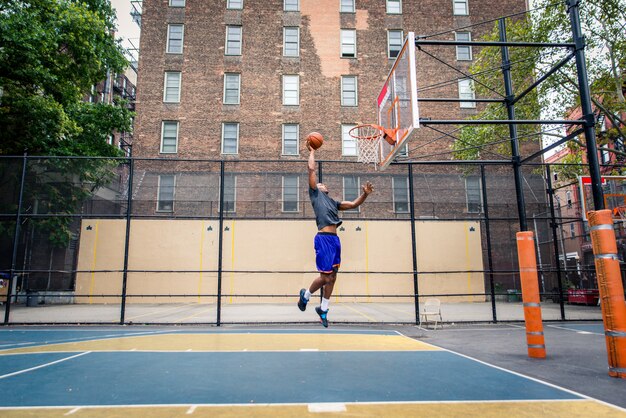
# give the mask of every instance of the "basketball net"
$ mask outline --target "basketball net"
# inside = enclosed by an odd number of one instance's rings
[[[351,129],[349,133],[355,140],[356,138],[358,153],[357,158],[357,162],[366,163],[364,164],[371,163],[376,164],[380,162],[380,141],[384,133],[384,131],[379,127],[375,125],[360,125]]]

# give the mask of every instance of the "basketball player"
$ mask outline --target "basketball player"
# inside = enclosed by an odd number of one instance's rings
[[[323,326],[328,327],[327,315],[329,307],[329,300],[332,294],[340,263],[341,248],[340,241],[337,235],[337,228],[342,222],[338,216],[338,210],[347,210],[356,208],[362,204],[373,190],[373,185],[369,181],[362,187],[363,193],[353,201],[347,201],[337,202],[328,196],[328,188],[323,183],[317,183],[315,157],[315,151],[307,140],[307,147],[310,152],[308,160],[309,190],[309,195],[316,217],[318,232],[314,240],[314,245],[316,256],[316,265],[320,275],[313,281],[308,289],[301,289],[298,306],[301,311],[305,311],[308,302],[312,294],[323,287],[323,296],[321,305],[315,308]]]

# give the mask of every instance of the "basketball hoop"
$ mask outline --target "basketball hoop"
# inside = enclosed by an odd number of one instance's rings
[[[349,133],[352,138],[356,139],[358,151],[357,161],[367,164],[368,163],[372,163],[376,164],[380,162],[380,141],[385,133],[384,129],[378,125],[368,124],[359,125],[349,130]]]

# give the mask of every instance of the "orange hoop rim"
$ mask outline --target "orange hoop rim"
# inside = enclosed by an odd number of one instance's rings
[[[378,125],[372,124],[362,124],[354,127],[349,130],[349,135],[355,139],[364,140],[377,140],[382,137],[385,133],[384,128]]]

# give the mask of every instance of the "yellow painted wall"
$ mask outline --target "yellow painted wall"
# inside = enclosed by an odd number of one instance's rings
[[[419,276],[419,295],[439,294],[472,293],[484,293],[484,273],[436,273],[446,271],[479,271],[483,270],[480,223],[471,221],[438,222],[418,221],[416,225],[416,236],[418,271],[422,272]],[[485,296],[475,297],[445,298],[446,303],[457,300],[485,301]]]
[[[211,304],[215,297],[199,297],[200,294],[213,295],[217,294],[218,222],[197,220],[153,220],[132,220],[131,225],[127,294],[129,303],[199,302]],[[312,220],[226,220],[224,224],[222,289],[223,303],[288,302],[303,287],[307,287],[316,275],[313,240],[316,230]],[[339,234],[342,244],[342,263],[334,295],[362,295],[358,298],[344,297],[337,301],[363,301],[367,302],[412,301],[413,283],[410,226],[409,222],[346,220]],[[479,222],[452,222],[416,221],[418,271],[483,270]],[[123,267],[125,220],[85,220],[82,226],[79,256],[79,270],[117,270]],[[440,274],[419,274],[419,292],[423,294],[484,293],[483,275],[479,273]],[[120,302],[115,298],[100,298],[96,295],[121,293],[122,273],[97,273],[85,272],[77,275],[77,293],[87,295],[76,299],[80,303]],[[183,273],[148,273],[143,270],[187,271]],[[405,296],[401,298],[377,298],[372,295]],[[445,301],[485,299],[457,297]],[[267,294],[285,295],[279,298],[259,297]],[[151,295],[145,298],[132,295]],[[194,295],[189,297],[167,295]],[[203,274],[199,270],[212,270]]]
[[[119,297],[102,297],[102,295],[120,295],[122,290],[122,272],[97,272],[103,270],[122,270],[124,257],[125,225],[125,220],[101,219],[82,220],[78,262],[77,271],[88,271],[83,273],[77,273],[76,286],[76,294],[85,296],[79,296],[75,299],[77,303],[119,303]]]

